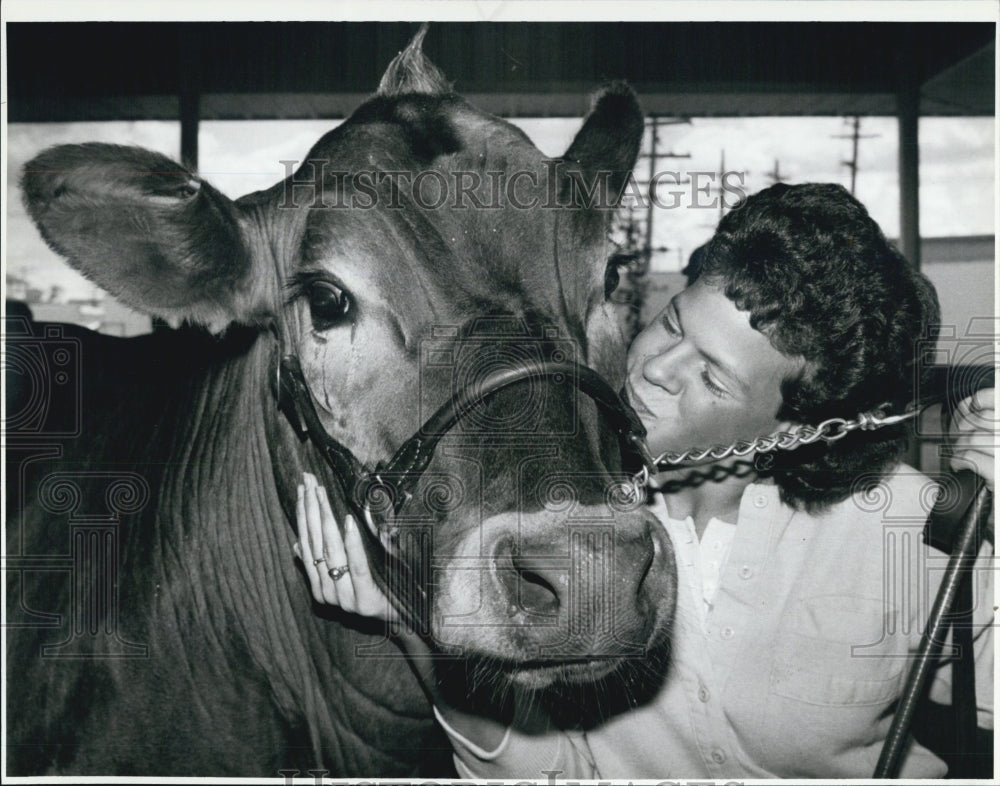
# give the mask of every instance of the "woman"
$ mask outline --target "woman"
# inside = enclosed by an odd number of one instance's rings
[[[508,724],[455,710],[438,692],[426,658],[422,670],[440,721],[453,741],[460,775],[479,778],[600,778],[869,777],[873,771],[927,611],[921,600],[937,587],[936,555],[920,543],[929,480],[899,462],[904,443],[902,426],[851,432],[842,439],[660,474],[651,481],[652,508],[669,533],[677,554],[679,588],[670,655],[654,697],[624,711],[558,724],[533,701],[517,702],[521,714]],[[690,283],[636,339],[629,351],[626,394],[645,424],[652,453],[709,445],[888,408],[896,412],[918,396],[914,359],[940,318],[934,288],[892,248],[862,205],[838,185],[807,184],[769,187],[726,216],[690,271]],[[370,578],[356,522],[347,520],[342,540],[323,492],[309,476],[299,496],[299,550],[316,598],[365,615],[386,616],[388,604]],[[959,418],[959,453],[992,479],[992,449],[978,447],[971,418]],[[928,751],[914,744],[903,763],[903,777],[941,777],[946,767]],[[992,672],[984,667],[977,683],[983,695],[980,723],[992,725]],[[978,407],[978,422],[992,422],[992,390],[962,404],[960,416]],[[990,666],[991,628],[984,623],[976,638],[978,663]],[[414,657],[422,653],[423,643],[403,636],[402,647]]]

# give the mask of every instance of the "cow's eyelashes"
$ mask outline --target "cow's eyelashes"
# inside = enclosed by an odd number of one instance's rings
[[[347,292],[331,282],[323,280],[314,280],[307,283],[304,289],[304,293],[307,297],[314,328],[318,330],[325,330],[353,320],[355,307],[353,300]]]

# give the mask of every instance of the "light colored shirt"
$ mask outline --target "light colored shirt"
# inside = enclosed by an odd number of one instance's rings
[[[702,610],[705,615],[709,612],[719,585],[722,570],[726,562],[736,529],[735,525],[713,517],[707,524],[699,543],[697,554],[698,561],[694,568],[701,579],[702,596],[704,603]],[[669,516],[662,496],[658,494],[655,498],[654,512],[662,522]],[[683,522],[675,520],[678,528],[682,528],[689,533],[696,533],[693,519],[689,516]]]
[[[917,471],[901,465],[869,493],[859,493],[815,516],[781,504],[775,485],[749,484],[742,497],[727,556],[719,560],[717,585],[706,568],[713,541],[698,541],[692,523],[671,518],[661,498],[653,506],[674,543],[679,581],[670,660],[663,683],[652,702],[581,729],[530,735],[511,728],[495,751],[483,751],[450,730],[460,776],[471,778],[542,778],[554,771],[557,778],[650,779],[815,777],[819,778],[866,778],[872,775],[892,719],[893,702],[900,694],[948,557],[924,545],[920,535],[934,498],[932,482]],[[992,728],[992,564],[976,573],[976,646],[980,725]],[[904,757],[901,778],[935,778],[945,774],[945,764],[915,742]],[[932,698],[949,704],[947,667],[936,679]]]

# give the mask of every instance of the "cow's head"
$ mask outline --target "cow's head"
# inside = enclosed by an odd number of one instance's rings
[[[626,346],[609,304],[608,235],[611,210],[636,158],[644,123],[632,91],[619,84],[604,89],[564,157],[548,162],[521,131],[456,97],[420,51],[421,34],[391,65],[374,97],[315,145],[296,174],[271,189],[232,202],[194,174],[150,151],[107,145],[65,146],[46,151],[28,165],[22,184],[29,209],[49,245],[122,301],[160,317],[198,322],[218,332],[233,322],[253,325],[278,338],[272,353],[296,355],[324,430],[365,464],[387,459],[456,389],[476,385],[488,372],[530,360],[576,360],[602,373],[616,389],[622,382]],[[590,680],[662,640],[673,602],[673,558],[659,525],[642,507],[616,504],[613,481],[620,468],[619,450],[597,407],[567,379],[529,380],[504,390],[476,409],[441,441],[412,499],[387,524],[384,540],[411,543],[401,554],[430,575],[432,633],[437,642],[496,659],[524,684],[543,685],[556,678]],[[302,463],[323,474],[312,448],[294,442]],[[300,466],[288,467],[287,488],[294,488]]]

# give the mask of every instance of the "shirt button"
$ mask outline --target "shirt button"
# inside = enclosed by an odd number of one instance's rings
[[[758,508],[763,508],[767,506],[767,498],[763,495],[758,495],[753,499],[753,504]]]
[[[710,695],[709,691],[703,684],[698,691],[698,696],[699,700],[706,704],[709,701]]]
[[[730,627],[726,627],[721,630],[721,635],[723,639],[731,639],[734,635],[734,630]]]
[[[739,574],[740,578],[745,580],[750,579],[753,575],[753,569],[748,565],[744,565],[739,569]]]
[[[726,758],[724,751],[717,749],[711,752],[711,756],[712,760],[717,764],[721,764],[725,762]]]

